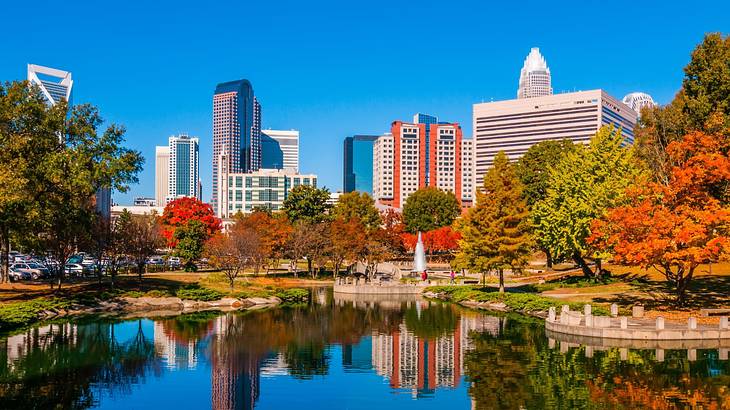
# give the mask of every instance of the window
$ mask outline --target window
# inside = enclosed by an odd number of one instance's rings
[[[242,186],[242,177],[238,176],[240,177],[236,177],[236,188],[241,188]]]

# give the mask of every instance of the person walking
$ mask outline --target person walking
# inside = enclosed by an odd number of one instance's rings
[[[450,275],[450,282],[451,284],[455,284],[455,274],[454,270],[451,270]]]

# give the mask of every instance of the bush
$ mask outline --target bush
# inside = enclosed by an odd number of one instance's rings
[[[309,298],[309,291],[305,289],[297,288],[292,288],[288,289],[281,289],[274,294],[285,303],[293,303],[306,302]]]
[[[224,295],[224,294],[215,290],[210,289],[201,287],[196,284],[192,285],[188,285],[180,289],[176,292],[176,296],[182,299],[200,301],[212,301],[221,299]]]

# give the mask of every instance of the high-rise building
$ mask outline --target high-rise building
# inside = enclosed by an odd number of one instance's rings
[[[170,136],[168,141],[169,153],[169,177],[168,192],[166,198],[166,203],[181,197],[191,197],[201,200],[201,194],[198,189],[199,187],[199,142],[198,138],[192,138],[185,134],[181,134],[177,136]]]
[[[62,100],[66,100],[70,108],[72,101],[72,91],[73,85],[72,74],[66,71],[32,64],[28,64],[27,69],[27,78],[30,83],[38,86],[46,99],[50,105],[54,105],[58,103]]]
[[[155,154],[155,198],[157,206],[165,206],[168,193],[170,174],[170,151],[169,146],[157,146]]]
[[[461,149],[461,184],[462,190],[461,195],[462,207],[469,207],[473,204],[475,195],[474,168],[474,148],[473,139],[465,139],[462,140]]]
[[[261,131],[261,168],[270,169],[289,169],[299,173],[299,131],[295,130],[273,130],[270,129]]]
[[[648,94],[641,92],[633,92],[626,95],[622,100],[622,102],[637,112],[637,116],[640,116],[641,110],[646,107],[650,108],[657,105],[654,101],[652,97]]]
[[[219,158],[226,152],[225,158],[230,162],[226,165],[231,172],[249,172],[258,170],[260,166],[261,156],[260,138],[261,116],[261,106],[255,97],[251,83],[247,80],[239,80],[218,84],[213,97],[213,162],[212,205],[215,210],[217,206]]]
[[[486,172],[498,152],[504,151],[511,161],[516,161],[533,145],[541,141],[566,139],[578,143],[588,143],[602,125],[611,125],[620,129],[630,145],[634,140],[634,127],[636,123],[637,115],[633,109],[609,95],[604,90],[594,90],[560,94],[540,97],[473,104],[473,116],[475,171],[476,187],[481,186]]]
[[[222,157],[218,162],[220,167],[218,174],[220,179],[217,184],[219,200],[215,209],[216,215],[222,218],[229,218],[239,212],[248,213],[259,207],[267,208],[273,211],[280,210],[291,189],[300,185],[317,186],[317,176],[313,174],[301,175],[290,169],[261,169],[257,171],[248,173],[237,173],[229,172],[227,168],[229,161]]]
[[[517,94],[517,98],[528,98],[552,95],[553,92],[551,84],[551,75],[545,59],[540,53],[538,48],[532,48],[525,60],[521,70]]]
[[[373,135],[355,135],[344,139],[343,170],[343,191],[347,193],[355,191],[364,192],[374,195],[373,176],[373,164],[374,144],[378,137]]]
[[[427,114],[420,113],[416,113],[413,117],[413,123],[418,124],[425,124],[425,132],[424,134],[426,142],[426,146],[430,146],[430,130],[431,124],[438,124],[438,117]],[[429,185],[430,173],[427,171],[431,169],[430,159],[429,155],[424,157],[426,170],[425,179],[426,185]]]
[[[427,139],[426,124],[395,121],[391,127],[391,133],[378,138],[373,147],[373,169],[374,197],[380,204],[401,208],[410,194],[423,187],[430,186],[454,193],[458,200],[463,201],[463,167],[462,158],[462,131],[459,123],[430,123]]]

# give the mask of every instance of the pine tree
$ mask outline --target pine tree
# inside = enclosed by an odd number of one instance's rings
[[[526,201],[523,197],[523,186],[515,174],[514,166],[509,163],[506,155],[502,151],[495,157],[493,166],[486,174],[482,193],[477,191],[477,205],[470,209],[466,217],[457,223],[457,229],[463,237],[459,242],[460,250],[455,259],[456,267],[483,273],[496,272],[499,276],[500,292],[504,292],[504,270],[519,271],[526,266],[533,243],[530,233],[529,213]]]

